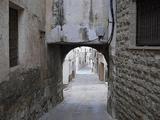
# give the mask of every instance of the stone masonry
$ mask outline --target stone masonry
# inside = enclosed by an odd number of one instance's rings
[[[113,82],[113,96],[117,102],[115,102],[116,118],[119,120],[160,120],[160,53],[159,48],[151,47],[139,47],[133,46],[133,41],[136,37],[136,0],[117,0],[117,30],[116,57],[113,61],[116,67],[115,79]]]
[[[35,120],[39,118],[43,113],[47,112],[63,99],[62,80],[62,71],[61,56],[60,49],[53,46],[51,50],[46,44],[45,37],[45,22],[46,0],[1,0],[0,3],[0,120]],[[14,67],[9,67],[9,60],[10,62],[9,53],[9,8],[13,8],[18,10],[18,56],[18,65]]]
[[[159,47],[137,47],[135,43],[136,37],[136,0],[116,0],[116,27],[116,40],[114,48],[114,55],[110,54],[113,52],[113,48],[109,49],[105,44],[88,43],[72,44],[67,43],[65,44],[52,43],[52,44],[47,43],[46,37],[52,28],[52,9],[54,0],[0,0],[0,120],[36,120],[43,114],[48,111],[63,100],[62,68],[63,61],[68,52],[76,47],[85,46],[93,47],[104,55],[106,60],[109,65],[109,99],[108,104],[109,113],[118,120],[160,120],[160,51]],[[15,8],[18,12],[18,65],[14,67],[9,67],[9,8]]]

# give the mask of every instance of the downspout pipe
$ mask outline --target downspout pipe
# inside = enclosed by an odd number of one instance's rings
[[[108,45],[110,45],[113,39],[115,27],[115,17],[114,19],[115,16],[114,11],[114,7],[113,0],[110,0],[110,4],[111,18],[111,22],[109,19],[109,23],[112,23],[112,28],[110,37],[108,41]]]
[[[108,61],[108,79],[110,75],[110,59],[109,61],[110,56],[109,53],[110,55],[109,50],[110,47],[109,47],[112,41],[114,36],[115,26],[115,20],[114,16],[115,18],[114,9],[114,5],[113,0],[110,0],[110,8],[111,16],[111,20],[108,20],[108,23],[111,24],[112,24],[112,28],[110,36],[108,42],[107,41],[108,49],[107,47],[108,51],[107,49],[108,53],[107,54],[108,58],[107,63]]]

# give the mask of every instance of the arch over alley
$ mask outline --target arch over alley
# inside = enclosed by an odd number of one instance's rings
[[[95,49],[91,47],[81,46],[82,47],[78,47],[71,50],[66,56],[63,63],[63,84],[65,80],[66,85],[70,81],[75,78],[76,73],[82,68],[86,66],[88,66],[91,70],[93,72],[97,74],[98,74],[100,80],[105,81],[107,81],[108,73],[108,65],[104,56],[104,55],[99,52]]]
[[[63,94],[64,98],[63,102],[59,104],[49,112],[43,116],[40,120],[89,120],[95,120],[99,119],[104,120],[112,120],[110,116],[107,112],[107,105],[108,83],[104,80],[106,79],[104,73],[105,71],[106,73],[107,65],[104,56],[95,49],[90,47],[86,47],[82,46],[83,47],[78,47],[71,50],[66,56],[63,63],[63,83],[64,87]],[[101,67],[102,64],[106,66]]]

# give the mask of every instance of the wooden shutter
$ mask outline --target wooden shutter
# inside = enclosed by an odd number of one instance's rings
[[[136,42],[138,46],[159,46],[160,44],[160,0],[137,0],[137,40]]]

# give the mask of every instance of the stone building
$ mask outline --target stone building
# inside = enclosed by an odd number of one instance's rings
[[[50,24],[52,27],[53,28],[48,31],[47,32],[47,38],[48,43],[63,42],[71,42],[69,43],[76,42],[84,42],[93,40],[97,39],[96,33],[95,30],[96,30],[98,26],[102,26],[105,30],[105,37],[107,37],[108,33],[107,35],[108,13],[108,1],[106,0],[79,0],[78,2],[74,0],[61,0],[56,0],[55,5],[57,3],[57,5],[61,1],[63,4],[53,6],[55,7],[50,12],[51,16],[48,16],[48,18],[53,19],[48,22],[52,21],[52,24]],[[60,18],[58,17],[61,16],[63,10],[63,16],[61,22],[58,22],[57,24],[56,20]],[[104,42],[106,42],[105,40],[104,38]]]
[[[114,6],[114,13],[115,21],[110,21],[112,24],[108,25],[108,19],[113,20],[109,11],[109,1],[105,0],[80,0],[79,3],[75,0],[6,0],[1,0],[0,3],[0,119],[5,120],[18,120],[27,119],[36,120],[43,114],[47,112],[57,104],[63,100],[63,83],[62,74],[63,62],[66,56],[72,49],[83,46],[91,47],[103,54],[106,61],[107,61],[109,89],[108,100],[108,104],[107,108],[112,117],[121,120],[159,120],[160,116],[160,80],[160,69],[159,28],[159,10],[160,2],[157,0],[147,1],[149,0],[113,0]],[[106,32],[103,41],[98,40],[98,37],[95,32],[96,28],[100,24]],[[107,44],[108,38],[112,32],[113,23],[115,22],[114,36],[110,46]],[[68,34],[68,32],[74,34],[74,36]],[[74,13],[79,13],[79,17]],[[73,26],[69,27],[72,22]],[[78,3],[79,7],[75,7]],[[58,22],[54,21],[56,20],[61,20]]]
[[[63,63],[63,84],[65,85],[69,84],[69,82],[73,80],[75,78],[77,66],[76,63],[77,57],[78,57],[76,53],[76,52],[75,48],[74,50],[70,51],[65,58],[64,62]]]
[[[95,49],[94,49],[90,47],[79,47],[70,51],[65,58],[64,62],[63,63],[63,84],[69,84],[69,82],[75,78],[75,76],[79,70],[83,69],[84,68],[89,68],[91,73],[92,71],[93,73],[98,75],[99,79],[99,80],[103,81],[107,81],[107,77],[108,73],[106,60],[105,60],[104,56]]]
[[[116,3],[117,4],[116,13],[117,28],[116,33],[116,39],[115,56],[112,56],[111,65],[116,67],[112,71],[110,84],[111,88],[109,88],[112,92],[111,102],[112,110],[110,110],[113,116],[115,116],[119,120],[160,120],[160,93],[159,95],[160,88],[160,67],[159,69],[160,61],[160,51],[159,44],[160,46],[159,33],[159,10],[160,2],[157,0],[152,1],[144,0],[143,1],[137,0],[117,0]]]
[[[76,52],[77,56],[77,59],[78,57],[77,62],[77,71],[86,66],[90,67],[91,68],[92,68],[91,64],[92,65],[93,56],[94,52],[93,54],[94,49],[89,47],[78,47],[80,48],[76,48],[77,54]]]
[[[108,79],[108,72],[107,63],[103,55],[104,54],[98,53],[97,52],[98,56],[97,54],[98,64],[98,72],[99,80],[104,81],[106,81],[107,83]]]
[[[92,72],[97,74],[99,78],[99,80],[103,81],[107,81],[108,77],[107,78],[108,72],[107,63],[105,58],[104,55],[99,52],[95,49],[92,49],[91,47],[90,51],[89,60],[90,58]]]
[[[37,119],[44,113],[48,111],[55,106],[55,105],[63,100],[63,93],[62,64],[67,53],[71,50],[82,45],[86,46],[90,46],[101,51],[107,56],[105,52],[106,48],[102,43],[94,44],[93,46],[91,41],[90,44],[61,44],[57,43],[47,44],[49,39],[48,36],[53,28],[54,23],[53,18],[55,12],[53,8],[55,1],[51,0],[1,0],[0,3],[0,119],[6,120]],[[59,34],[57,40],[59,40],[59,36],[62,37]],[[62,10],[61,6],[58,10]]]
[[[50,108],[63,99],[62,92],[57,90],[55,86],[58,86],[58,79],[62,80],[61,79],[61,68],[60,62],[54,65],[57,69],[55,70],[48,69],[51,65],[46,61],[50,58],[46,56],[49,55],[46,45],[45,37],[46,5],[46,0],[1,0],[0,3],[0,120],[9,120],[36,119],[40,116]],[[53,65],[55,61],[52,58]],[[58,60],[55,54],[54,56]]]

